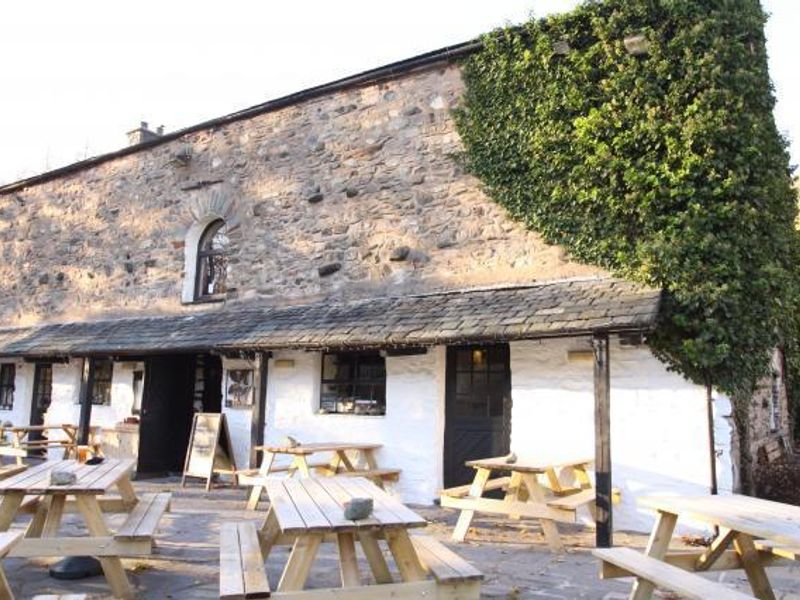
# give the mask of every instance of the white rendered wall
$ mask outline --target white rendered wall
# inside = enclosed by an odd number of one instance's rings
[[[376,454],[379,466],[403,469],[394,491],[407,503],[431,504],[438,495],[442,480],[442,452],[444,421],[444,387],[445,355],[444,348],[434,348],[424,355],[387,358],[387,410],[384,416],[317,414],[321,372],[321,354],[308,352],[276,352],[269,364],[265,439],[269,442],[278,443],[283,436],[290,435],[303,442],[326,441],[357,442],[373,442],[384,445]],[[294,366],[275,368],[275,359],[294,359]]]
[[[705,389],[666,369],[645,346],[620,346],[615,338],[611,341],[611,437],[613,486],[622,490],[622,501],[614,510],[614,529],[648,531],[653,521],[651,512],[637,510],[636,497],[654,494],[708,494],[710,475],[705,398]],[[571,362],[567,358],[567,350],[590,348],[588,339],[527,341],[511,343],[511,359],[513,408],[512,417],[512,448],[519,456],[537,459],[568,459],[594,456],[593,364],[591,360]],[[720,491],[729,491],[731,484],[730,461],[730,427],[725,417],[728,413],[727,398],[718,398],[715,419],[717,449],[722,455],[718,463]]]
[[[0,410],[0,423],[9,422],[16,426],[22,426],[29,425],[32,399],[34,374],[35,365],[32,363],[27,363],[21,360],[15,360],[7,359],[0,362],[5,363],[13,363],[15,366],[15,387],[13,395],[13,404],[11,410]]]

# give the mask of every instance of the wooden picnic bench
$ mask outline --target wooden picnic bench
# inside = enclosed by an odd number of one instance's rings
[[[252,523],[225,523],[221,530],[220,565],[220,598],[228,600],[243,598],[266,598],[308,600],[327,598],[377,599],[382,598],[475,599],[479,596],[482,574],[438,541],[423,535],[409,535],[410,530],[425,527],[425,520],[365,478],[270,479],[267,483],[270,508],[260,529]],[[320,545],[327,542],[337,544],[342,588],[304,589]],[[267,578],[264,564],[276,545],[290,545],[292,549],[277,586],[273,590]],[[355,496],[373,498],[374,511],[367,519],[352,521],[344,518],[344,503]],[[356,557],[356,544],[360,544],[369,565],[374,584],[365,584]],[[392,572],[380,543],[386,543],[400,580]]]
[[[273,445],[257,446],[256,450],[263,453],[261,466],[256,470],[237,471],[240,483],[253,486],[246,506],[250,510],[256,510],[265,486],[268,475],[283,472],[290,476],[298,473],[304,477],[310,477],[313,471],[321,475],[336,475],[352,477],[363,477],[371,480],[382,489],[385,481],[398,481],[400,469],[379,468],[374,453],[383,445],[370,443],[349,443],[327,442],[281,446]],[[280,456],[291,456],[291,463],[282,465],[276,464],[275,459]],[[329,459],[311,462],[310,457],[316,454],[329,454]]]
[[[594,507],[595,495],[587,469],[592,461],[587,459],[548,464],[519,460],[509,463],[506,456],[469,461],[465,464],[475,469],[476,473],[472,484],[442,490],[440,497],[440,506],[461,509],[453,535],[453,541],[464,541],[475,512],[504,515],[513,518],[525,517],[539,520],[548,545],[556,552],[564,549],[555,522],[576,522],[577,509],[587,505],[591,511]],[[578,485],[566,486],[561,483],[558,470],[570,469]],[[492,490],[502,490],[506,491],[504,499],[484,498],[483,493]],[[492,472],[511,472],[510,476],[491,478]],[[544,477],[549,485],[545,486],[538,479]]]
[[[78,426],[71,424],[62,424],[58,425],[43,425],[15,426],[3,428],[3,433],[8,432],[11,436],[11,443],[0,447],[0,455],[11,456],[15,457],[18,465],[22,465],[22,459],[26,457],[32,452],[46,452],[49,448],[63,449],[63,459],[79,458],[79,450],[84,448],[93,455],[102,455],[101,445],[99,441],[100,427],[91,427],[89,434],[89,443],[86,447],[78,445]],[[52,432],[63,434],[56,437],[49,437]]]
[[[169,508],[170,494],[165,492],[137,497],[130,480],[130,474],[135,465],[134,459],[105,459],[101,464],[90,465],[71,460],[47,461],[0,482],[0,531],[7,531],[17,515],[24,512],[33,512],[33,517],[27,527],[24,537],[11,548],[8,555],[16,557],[97,556],[115,597],[132,598],[134,594],[121,563],[120,557],[146,556],[152,553],[154,535],[160,519]],[[89,535],[82,537],[59,537],[59,531],[63,515],[69,512],[80,512],[86,523]],[[76,479],[75,483],[67,485],[56,485],[50,482],[50,473],[55,469],[74,472]],[[108,527],[103,516],[103,512],[121,512],[127,516],[115,533]],[[104,497],[113,487],[118,490],[120,497]]]
[[[630,598],[634,600],[645,600],[651,598],[654,588],[658,587],[677,592],[692,598],[718,598],[722,599],[755,598],[762,600],[774,600],[775,596],[765,570],[769,566],[800,559],[800,507],[739,495],[648,497],[639,500],[639,504],[656,511],[658,516],[644,554],[625,548],[602,549],[594,552],[602,563],[601,578],[636,576]],[[679,517],[719,527],[719,534],[706,550],[670,552],[669,545]],[[753,592],[750,596],[707,580],[695,574],[701,572],[743,569]]]

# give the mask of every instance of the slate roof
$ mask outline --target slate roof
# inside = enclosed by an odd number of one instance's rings
[[[605,332],[646,331],[655,326],[661,292],[617,279],[584,279],[542,283],[525,286],[454,291],[407,296],[374,298],[338,304],[327,302],[294,306],[272,307],[240,304],[210,312],[171,316],[122,318],[118,319],[41,325],[36,327],[0,330],[0,356],[54,356],[100,354],[128,354],[190,351],[298,348],[316,349],[426,346],[451,343],[501,341]]]

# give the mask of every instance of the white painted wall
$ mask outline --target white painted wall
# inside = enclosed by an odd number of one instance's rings
[[[225,406],[227,370],[248,369],[253,370],[255,376],[256,362],[247,360],[223,358],[222,397],[222,410],[226,417],[227,424],[232,441],[236,464],[237,468],[241,469],[249,466],[251,435],[251,426],[254,411],[250,408]]]
[[[403,469],[395,491],[408,503],[431,504],[442,484],[442,452],[444,421],[444,389],[445,355],[444,348],[436,348],[423,355],[387,358],[387,410],[384,416],[318,414],[321,368],[321,354],[308,352],[276,352],[269,366],[265,440],[274,443],[280,442],[282,437],[290,435],[303,442],[330,441],[357,442],[376,442],[384,445],[376,454],[379,466]],[[274,359],[294,359],[294,366],[275,368]]]
[[[614,507],[614,529],[649,531],[653,520],[651,513],[637,510],[635,497],[645,495],[707,493],[710,481],[706,421],[705,390],[670,372],[652,354],[646,346],[620,346],[616,339],[611,340],[611,433],[613,485],[622,491],[622,503]],[[569,340],[526,341],[511,343],[511,366],[513,391],[512,448],[519,456],[537,459],[568,459],[594,456],[593,366],[591,361],[568,362],[567,350],[590,348],[588,339]],[[727,398],[716,399],[715,426],[721,459],[718,463],[720,489],[730,491],[730,428],[725,417],[729,412]]]
[[[15,387],[13,397],[13,405],[11,410],[0,410],[0,422],[4,423],[9,422],[16,426],[22,426],[30,424],[30,419],[35,365],[32,363],[26,363],[21,360],[14,360],[8,359],[1,362],[15,364]]]

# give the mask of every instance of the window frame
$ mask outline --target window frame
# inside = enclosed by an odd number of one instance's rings
[[[92,369],[92,386],[89,392],[90,399],[93,406],[111,406],[112,400],[112,389],[113,383],[114,361],[111,359],[93,359],[91,367]],[[108,364],[109,366],[107,378],[98,379],[98,364]],[[98,382],[102,387],[100,393],[98,393]],[[96,400],[101,397],[101,402]]]
[[[387,411],[387,381],[386,358],[378,351],[331,351],[333,352],[322,352],[320,368],[320,387],[318,407],[318,414],[329,414],[359,416],[385,416]],[[327,356],[346,357],[352,361],[350,377],[325,378],[325,364]],[[352,392],[358,386],[371,386],[370,398],[359,398],[355,393],[348,397],[339,396],[332,400],[325,400],[325,385],[349,386]],[[375,362],[379,359],[382,364],[382,373],[380,377],[359,377],[359,365],[363,357],[368,357]],[[366,400],[378,407],[378,412],[368,409],[362,412],[356,411],[360,400],[363,406]],[[352,403],[352,410],[338,410],[340,403],[344,402],[347,397]],[[380,398],[376,399],[375,386],[381,386]],[[333,410],[329,407],[332,402]]]
[[[13,411],[16,374],[16,363],[11,363],[4,363],[0,364],[0,410],[5,411]]]
[[[195,270],[194,293],[193,298],[194,302],[210,302],[223,300],[226,296],[228,288],[227,283],[227,272],[225,280],[225,291],[212,293],[205,292],[208,286],[207,271],[204,267],[204,262],[216,256],[229,256],[229,249],[213,250],[213,239],[219,231],[227,226],[227,222],[223,218],[218,218],[207,224],[199,238],[197,245],[195,261]]]

